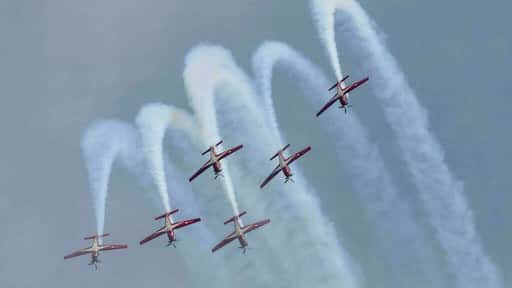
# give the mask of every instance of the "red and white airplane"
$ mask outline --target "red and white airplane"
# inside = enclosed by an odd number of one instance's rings
[[[289,166],[293,162],[298,159],[311,150],[311,146],[308,146],[302,150],[287,158],[284,156],[284,152],[291,144],[287,144],[285,147],[280,150],[273,156],[269,159],[272,160],[278,156],[279,164],[274,169],[268,177],[264,180],[260,186],[261,189],[280,172],[282,171],[286,178],[285,183],[289,181],[293,181],[292,177],[293,175]]]
[[[91,254],[91,262],[87,265],[94,265],[96,270],[98,269],[97,263],[100,263],[99,258],[98,260],[100,250],[101,251],[124,249],[129,246],[122,244],[108,244],[110,245],[100,243],[99,239],[111,235],[108,233],[105,234],[89,236],[84,238],[84,240],[93,240],[92,246],[85,248],[79,250],[63,257],[67,259],[87,254]]]
[[[240,217],[246,214],[246,211],[243,212],[236,216],[234,216],[224,222],[224,225],[229,224],[227,223],[234,222],[234,231],[226,236],[225,238],[212,249],[212,253],[223,247],[237,238],[240,244],[240,249],[243,249],[243,253],[245,254],[248,244],[246,234],[271,222],[269,219],[262,220],[255,223],[244,226],[241,225],[240,221]]]
[[[321,109],[316,115],[318,117],[326,110],[337,101],[341,104],[339,108],[344,109],[345,113],[347,113],[347,107],[351,107],[348,100],[348,93],[360,86],[370,79],[367,77],[355,82],[346,87],[341,86],[345,80],[349,78],[348,74],[346,77],[336,83],[331,87],[327,90],[329,91],[333,90],[336,86],[337,92]]]
[[[220,160],[243,148],[243,145],[236,146],[218,154],[214,148],[218,146],[223,143],[222,139],[221,141],[214,145],[215,146],[211,146],[201,154],[204,155],[209,152],[210,154],[210,159],[195,173],[189,178],[190,183],[198,176],[204,172],[207,169],[213,166],[214,171],[215,175],[215,180],[218,176],[222,176],[221,172],[222,168]]]
[[[197,218],[173,222],[171,215],[179,211],[179,208],[174,210],[166,213],[155,218],[156,221],[160,219],[165,218],[165,222],[164,226],[153,233],[139,242],[141,245],[158,237],[162,235],[167,234],[168,242],[167,246],[171,246],[176,247],[174,243],[177,241],[174,230],[193,224],[197,222],[201,221],[201,218]]]

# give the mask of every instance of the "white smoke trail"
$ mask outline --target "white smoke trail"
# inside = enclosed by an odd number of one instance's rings
[[[501,279],[497,269],[484,252],[475,228],[472,213],[465,198],[462,183],[454,177],[445,162],[442,148],[429,130],[426,112],[419,103],[414,93],[408,84],[396,61],[376,34],[370,19],[362,8],[357,2],[350,0],[330,0],[330,9],[327,14],[333,14],[337,10],[347,12],[359,38],[358,43],[366,52],[369,58],[367,63],[372,71],[372,86],[378,99],[381,100],[387,119],[398,138],[398,143],[404,153],[404,158],[412,174],[420,195],[430,216],[431,223],[436,230],[438,239],[446,253],[448,260],[455,270],[455,276],[459,287],[502,287]],[[319,0],[312,5],[323,5]]]
[[[195,129],[192,117],[184,111],[162,104],[148,104],[140,110],[136,118],[136,123],[141,135],[142,149],[147,161],[147,165],[157,187],[162,204],[166,212],[171,212],[171,207],[165,173],[163,149],[163,140],[168,127],[172,122],[175,127],[181,126],[184,131],[194,131]]]
[[[424,233],[415,221],[413,213],[407,203],[401,199],[376,146],[369,141],[365,131],[355,114],[343,115],[343,123],[339,122],[340,113],[325,113],[321,119],[323,126],[335,140],[337,157],[343,163],[348,165],[347,170],[353,181],[354,190],[358,192],[363,201],[368,207],[368,212],[379,229],[381,243],[394,263],[392,268],[401,270],[396,272],[396,281],[410,284],[422,277],[432,283],[438,281],[439,276],[435,270],[436,265],[431,247],[427,244]],[[323,72],[297,52],[285,44],[278,42],[266,42],[260,46],[254,54],[252,59],[254,74],[261,90],[260,94],[266,109],[270,114],[274,114],[271,84],[274,66],[283,66],[288,74],[292,73],[293,81],[306,91],[305,95],[316,107],[320,107],[327,98],[323,96],[329,84]],[[270,129],[280,131],[274,116],[269,114],[266,118],[271,119]]]
[[[119,161],[122,167],[126,168],[131,175],[144,187],[148,186],[150,178],[145,165],[143,151],[138,131],[130,124],[116,120],[103,120],[94,123],[87,128],[82,140],[82,148],[87,167],[97,220],[97,234],[103,233],[104,218],[109,178],[114,162]],[[185,244],[179,247],[178,251],[182,256],[181,258],[190,269],[191,277],[197,287],[203,287],[208,284],[225,285],[227,281],[228,273],[225,267],[225,263],[220,260],[209,257],[205,259],[201,256],[205,251],[194,245]],[[184,178],[168,160],[161,160],[164,168],[164,180],[167,184],[172,183],[175,201],[183,207],[181,214],[199,216],[201,212],[196,200],[180,179]],[[186,241],[191,241],[203,248],[215,241],[213,235],[202,221],[186,231],[194,236]],[[175,114],[171,118],[172,123],[176,123],[177,127],[192,131],[188,125],[190,119],[178,109],[171,107],[166,107]],[[201,270],[207,280],[195,277],[198,269]],[[158,104],[146,107],[148,112],[153,109],[158,110]],[[142,125],[144,129],[152,127]]]
[[[109,179],[114,161],[119,158],[128,169],[137,169],[140,160],[135,152],[137,143],[133,127],[120,121],[112,120],[105,121],[98,121],[89,126],[82,137],[81,144],[82,151],[85,162],[88,175],[90,190],[92,194],[96,218],[97,234],[103,234],[104,226],[105,213]]]
[[[342,79],[342,72],[335,40],[335,16],[334,1],[328,0],[313,0],[310,1],[313,19],[316,25],[321,42],[326,50],[332,68],[338,81]]]
[[[167,194],[167,186],[171,183],[173,199],[178,204],[186,203],[182,212],[188,211],[190,215],[198,215],[200,206],[202,218],[211,222],[219,216],[219,210],[213,201],[209,201],[205,192],[201,192],[199,199],[192,197],[190,192],[183,188],[183,175],[165,160],[163,145],[166,133],[170,135],[169,139],[173,147],[173,153],[177,155],[186,155],[185,159],[193,159],[190,155],[192,148],[183,143],[193,144],[199,149],[205,148],[199,139],[199,130],[192,116],[180,109],[162,104],[153,103],[144,106],[139,112],[136,120],[142,139],[143,150],[149,165],[154,182],[160,191],[160,195]],[[192,267],[204,267],[203,275],[215,273],[206,279],[218,278],[219,271],[230,271],[238,276],[232,277],[230,281],[234,283],[246,281],[257,287],[270,285],[273,281],[267,281],[268,276],[262,277],[257,275],[268,275],[270,271],[264,269],[264,263],[259,263],[259,267],[252,266],[244,273],[237,271],[240,263],[233,261],[226,261],[216,257],[208,257],[209,262],[218,263],[218,268],[207,267],[204,263],[196,263],[190,259],[203,259],[198,253],[205,253],[201,248],[193,251],[186,250],[186,262],[190,262]],[[196,232],[196,237],[203,240],[208,239],[208,243],[199,243],[205,248],[204,244],[211,245],[215,242],[210,232],[203,229],[201,234]],[[213,284],[198,280],[203,286]],[[190,210],[195,207],[191,204],[197,204],[195,209]]]
[[[198,121],[199,130],[204,146],[208,146],[217,141],[220,140],[215,107],[215,92],[216,84],[225,80],[230,77],[226,70],[222,69],[224,65],[222,57],[215,57],[218,55],[212,55],[208,49],[200,50],[202,52],[197,53],[198,47],[187,55],[185,63],[184,76],[185,87],[195,116]],[[260,285],[266,286],[279,281],[283,281],[283,278],[279,279],[275,277],[278,273],[269,269],[273,266],[280,265],[280,262],[271,263],[263,261],[261,254],[266,254],[270,255],[272,251],[278,251],[271,247],[266,247],[264,251],[258,251],[258,257],[253,257],[248,264],[254,267],[251,269],[244,269],[236,273],[239,279],[245,279],[257,287]],[[238,206],[238,199],[235,198],[234,187],[230,174],[231,170],[226,160],[222,161],[224,178],[222,184],[234,213],[239,215]],[[217,215],[222,208],[210,201],[210,206],[215,210]],[[253,207],[250,205],[250,215],[258,215]],[[228,159],[230,165],[239,154],[234,158]],[[246,153],[246,145],[241,153]],[[232,143],[232,146],[243,142]],[[242,191],[242,185],[237,189]],[[255,107],[254,104],[247,107]],[[227,144],[232,142],[225,141]],[[230,259],[229,263],[234,262]],[[242,97],[239,99],[248,99]],[[236,261],[232,264],[236,265]],[[260,245],[265,244],[260,242]],[[199,56],[206,55],[206,57]]]
[[[162,203],[168,203],[169,197],[167,187],[171,187],[173,194],[173,201],[181,207],[181,215],[185,218],[203,215],[197,200],[189,190],[185,188],[184,177],[171,163],[164,154],[163,144],[165,136],[170,127],[185,132],[188,142],[197,143],[197,129],[195,121],[189,113],[181,109],[158,103],[152,103],[142,106],[136,118],[136,123],[141,137],[142,151],[148,164],[150,173],[157,189]],[[220,285],[225,285],[227,277],[226,263],[219,259],[211,258],[197,262],[197,259],[202,259],[203,249],[209,247],[214,240],[213,234],[202,223],[189,229],[195,236],[187,241],[193,241],[195,245],[200,245],[200,249],[196,247],[182,251],[186,263],[196,271],[198,267],[202,267],[203,279],[193,278],[201,287],[212,284],[214,278]],[[171,210],[170,205],[167,206],[166,213]],[[172,139],[178,142],[187,142],[177,139]],[[205,283],[204,278],[209,279]]]
[[[178,236],[178,240],[183,240],[183,234],[191,235],[185,239],[185,242],[179,242],[177,248],[181,257],[189,269],[187,269],[192,274],[189,278],[194,283],[194,287],[203,287],[207,286],[218,287],[223,287],[232,282],[232,270],[223,258],[204,257],[215,240],[215,236],[207,225],[207,222],[212,218],[206,216],[205,207],[195,194],[190,191],[189,184],[185,176],[180,171],[168,158],[164,156],[164,163],[167,186],[172,187],[173,202],[180,208],[180,218],[184,219],[201,216],[202,221],[193,225],[188,229],[180,231]],[[178,111],[175,107],[169,106],[169,110]],[[196,277],[199,270],[202,277]],[[186,121],[191,120],[185,115]],[[181,122],[176,125],[180,126]]]
[[[320,283],[325,287],[357,287],[358,283],[349,258],[340,246],[331,223],[322,215],[318,200],[311,194],[312,189],[303,180],[296,167],[294,171],[298,182],[283,195],[265,195],[265,199],[260,197],[261,193],[254,180],[243,178],[243,196],[238,199],[246,203],[252,211],[259,210],[274,221],[271,228],[277,226],[268,237],[267,241],[275,251],[269,259],[279,257],[280,261],[287,269],[275,281],[284,285],[294,283],[294,287],[306,287]],[[247,165],[253,169],[250,175],[257,171],[258,175],[270,165],[262,155],[269,155],[282,145],[266,127],[264,117],[254,96],[254,90],[248,77],[235,64],[230,53],[221,47],[213,46],[198,46],[187,55],[184,75],[185,83],[196,113],[201,113],[206,127],[218,129],[215,114],[216,106],[222,108],[229,106],[229,113],[219,113],[221,117],[236,118],[237,122],[224,129],[232,129],[231,133],[232,137],[252,140],[243,153],[248,159]],[[240,169],[236,169],[237,179],[244,175]],[[294,279],[301,279],[300,283]]]
[[[221,139],[217,125],[216,115],[213,91],[205,91],[204,87],[212,86],[213,82],[222,81],[223,74],[216,71],[201,68],[193,65],[199,65],[202,67],[212,66],[212,63],[201,63],[190,61],[194,59],[188,54],[185,60],[185,70],[183,74],[186,90],[192,107],[198,120],[203,141],[206,148]],[[222,181],[224,189],[232,207],[234,214],[236,215],[240,214],[232,180],[230,175],[227,161],[223,161],[223,174]],[[209,60],[214,61],[218,61],[214,57],[210,57]]]

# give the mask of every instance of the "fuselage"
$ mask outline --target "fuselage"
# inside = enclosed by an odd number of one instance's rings
[[[222,171],[222,167],[220,161],[218,160],[218,156],[215,150],[215,146],[211,146],[210,149],[210,158],[213,163],[213,167],[216,174],[220,173]]]
[[[282,151],[278,153],[279,159],[279,164],[284,174],[287,178],[292,176],[291,169],[289,168],[287,159],[284,156]]]
[[[170,215],[167,215],[165,218],[165,225],[158,231],[161,232],[166,232],[169,240],[171,242],[176,241],[175,233],[174,232],[174,228],[175,224],[174,224]]]
[[[247,241],[239,220],[240,219],[235,219],[234,224],[235,231],[234,232],[236,236],[237,234],[238,240],[241,246],[240,248],[244,248],[248,246],[248,242]]]
[[[101,249],[102,245],[100,244],[99,243],[98,238],[94,238],[93,241],[92,246],[87,249],[91,254],[91,263],[97,262],[99,254],[99,252]]]
[[[338,85],[337,92],[337,96],[339,100],[341,107],[342,108],[343,108],[349,104],[348,99],[347,93],[349,92],[346,90],[345,90],[339,86]]]
[[[338,84],[337,89],[337,96],[339,99],[339,103],[340,101],[341,108],[343,108],[349,105],[348,93],[357,88],[368,81],[370,79],[367,77],[355,82],[344,88],[341,85],[341,83]]]

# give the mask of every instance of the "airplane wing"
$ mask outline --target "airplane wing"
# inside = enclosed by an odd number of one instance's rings
[[[337,95],[337,94],[333,96],[321,109],[316,115],[317,117],[319,116],[326,110],[331,106],[338,100]]]
[[[282,169],[279,165],[278,165],[265,180],[264,180],[260,186],[260,188],[262,188],[278,174]]]
[[[157,231],[150,235],[145,238],[138,243],[141,245],[142,245],[166,233],[166,231]]]
[[[289,165],[290,164],[301,157],[312,149],[311,148],[310,145],[302,150],[296,153],[287,160],[287,164]]]
[[[189,182],[193,181],[196,177],[203,173],[203,172],[214,164],[211,160],[208,160],[201,168],[189,178]]]
[[[232,233],[233,235],[228,236],[223,240],[219,243],[212,249],[212,253],[223,247],[234,240],[238,238],[234,233]]]
[[[243,148],[243,145],[239,145],[235,147],[234,147],[223,152],[218,155],[218,159],[219,161],[235,152]]]
[[[270,221],[269,219],[266,219],[246,226],[242,228],[244,233],[245,234],[249,233],[249,232],[261,227],[271,222]]]
[[[128,246],[123,244],[113,244],[109,245],[105,245],[99,248],[101,249],[98,250],[102,251],[113,250],[121,249],[125,249],[129,247]]]
[[[84,249],[80,250],[79,250],[68,255],[64,256],[64,259],[67,259],[83,255],[91,253],[89,252],[91,251],[87,251]]]
[[[185,220],[177,222],[175,227],[174,228],[174,229],[178,229],[195,223],[201,221],[201,219],[200,218],[197,218],[193,219]]]

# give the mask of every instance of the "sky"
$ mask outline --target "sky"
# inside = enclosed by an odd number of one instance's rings
[[[234,0],[208,1],[119,0],[67,1],[62,0],[26,1],[2,0],[0,4],[0,91],[2,98],[0,125],[3,136],[0,152],[0,220],[3,230],[0,240],[0,283],[2,287],[68,287],[109,286],[142,287],[175,284],[179,287],[196,287],[192,278],[208,276],[187,266],[186,256],[156,245],[140,248],[136,242],[157,226],[151,219],[159,214],[142,195],[149,193],[131,175],[118,166],[113,169],[107,207],[106,231],[113,233],[108,241],[128,243],[130,250],[104,255],[100,272],[90,271],[85,259],[62,260],[63,255],[89,244],[80,239],[94,232],[95,223],[85,167],[80,148],[80,138],[86,127],[97,119],[114,118],[132,122],[141,106],[155,101],[190,109],[183,81],[184,59],[190,49],[201,43],[219,44],[230,50],[238,64],[249,74],[252,53],[266,40],[282,41],[295,48],[334,78],[312,21],[307,1]],[[509,131],[511,86],[509,68],[512,63],[512,38],[509,32],[511,3],[497,0],[491,5],[478,1],[384,1],[366,0],[360,2],[374,20],[387,44],[428,113],[430,129],[440,142],[451,171],[464,182],[465,192],[484,250],[503,275],[505,287],[512,285],[512,263],[509,246],[512,241],[512,233],[509,225],[512,181],[508,174],[512,143]],[[395,283],[378,251],[379,240],[365,217],[364,205],[351,189],[349,177],[332,177],[331,172],[344,167],[330,157],[330,138],[322,133],[313,119],[305,116],[313,110],[307,101],[298,100],[301,90],[284,75],[277,73],[273,85],[277,115],[284,136],[296,148],[310,142],[317,152],[298,166],[317,192],[325,214],[332,222],[344,247],[359,266],[366,287],[393,287]],[[422,221],[426,219],[392,133],[375,98],[370,96],[370,89],[362,88],[353,109],[369,132],[369,137],[380,148],[391,175]],[[338,31],[337,38],[344,70],[358,78],[358,59],[349,52],[349,36]],[[212,225],[216,236],[226,233],[221,225]],[[432,229],[423,223],[431,241],[435,242]],[[218,211],[219,219],[229,217],[229,211]],[[194,242],[182,241],[187,250],[193,249]],[[213,257],[207,248],[201,247],[206,257]],[[183,239],[192,237],[192,232],[183,232]],[[449,281],[450,277],[443,266],[442,273]],[[342,185],[343,189],[334,189],[332,185]]]

